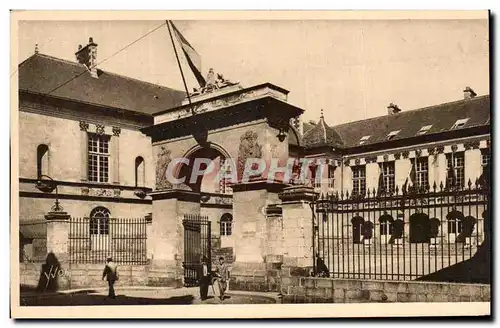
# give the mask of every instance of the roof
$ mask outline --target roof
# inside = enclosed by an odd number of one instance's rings
[[[460,129],[481,126],[488,126],[490,123],[490,96],[486,95],[470,99],[466,99],[423,108],[414,110],[402,111],[398,113],[347,123],[331,127],[326,129],[328,131],[333,130],[339,135],[344,147],[342,148],[350,148],[360,146],[360,139],[366,136],[370,136],[362,145],[368,145],[386,142],[388,134],[394,131],[399,131],[391,140],[407,139],[417,136],[421,128],[425,126],[431,125],[431,128],[423,135],[428,135],[435,134],[452,130],[452,126],[459,120],[468,118],[468,121]],[[308,130],[304,133],[304,137],[311,140],[321,138],[321,133],[319,131],[324,129],[323,127],[317,128],[323,120],[321,118],[319,123],[314,127],[307,126]],[[335,142],[328,144],[335,147]],[[309,135],[309,133],[314,133],[314,137]],[[307,128],[304,124],[304,132]],[[325,122],[324,126],[328,127]]]
[[[179,106],[185,97],[185,92],[123,76],[98,69],[98,78],[92,77],[84,65],[38,53],[30,57],[19,65],[19,90],[31,92],[37,94],[49,94],[53,96],[106,107],[117,108],[148,114],[152,114],[173,107]]]
[[[304,133],[302,140],[302,144],[307,148],[317,147],[324,146],[331,146],[337,148],[343,148],[343,142],[341,138],[337,132],[326,124],[326,123],[322,114],[318,123],[310,129]]]

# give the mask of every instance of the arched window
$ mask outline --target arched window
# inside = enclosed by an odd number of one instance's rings
[[[380,228],[380,235],[383,236],[392,235],[394,227],[392,223],[394,222],[394,218],[390,215],[388,214],[384,214],[379,218]]]
[[[37,147],[37,178],[41,178],[41,175],[49,175],[49,148],[46,144],[42,144]]]
[[[110,212],[107,208],[103,207],[96,207],[91,211],[90,216],[90,235],[105,235],[109,234],[109,222]]]
[[[144,159],[140,156],[135,159],[135,186],[138,187],[144,187],[145,185],[145,166]]]
[[[462,231],[462,220],[464,216],[461,212],[456,210],[453,210],[447,214],[446,218],[447,220],[448,234],[460,234]]]
[[[232,226],[233,218],[231,214],[227,213],[221,217],[220,224],[220,235],[223,236],[230,236],[232,233]]]

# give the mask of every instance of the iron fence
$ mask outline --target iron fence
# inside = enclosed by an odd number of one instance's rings
[[[85,217],[83,218],[71,218],[69,224],[69,257],[70,263],[104,263],[108,257],[112,257],[115,262],[122,264],[147,264],[147,250],[146,246],[147,234],[146,230],[147,224],[145,218],[91,218]]]
[[[369,191],[364,195],[334,194],[321,195],[316,201],[311,204],[313,225],[313,253],[315,257],[313,268],[313,275],[340,278],[381,279],[390,280],[413,280],[471,258],[484,240],[484,220],[487,212],[488,198],[485,190],[477,182],[473,187],[470,183],[466,189],[447,189],[435,186],[421,190],[396,190],[391,194],[378,194],[375,190]]]

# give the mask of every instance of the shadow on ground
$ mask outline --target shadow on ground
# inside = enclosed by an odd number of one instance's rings
[[[66,306],[115,305],[174,305],[172,304],[182,305],[193,304],[194,297],[192,295],[174,296],[166,298],[155,298],[135,297],[123,295],[117,295],[116,298],[110,298],[105,295],[95,294],[89,293],[89,291],[85,291],[81,292],[64,294],[61,293],[56,295],[46,296],[41,295],[38,297],[21,297],[21,305],[28,306]]]

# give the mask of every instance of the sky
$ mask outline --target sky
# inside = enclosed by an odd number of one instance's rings
[[[206,21],[174,21],[175,25],[201,56],[204,76],[210,67],[232,81],[239,81],[244,88],[267,81],[290,91],[288,102],[306,110],[302,119],[317,121],[323,108],[326,123],[330,126],[387,114],[388,103],[395,103],[404,111],[461,99],[466,85],[472,87],[478,95],[489,94],[489,45],[487,20],[356,20]],[[164,21],[20,21],[19,26],[19,63],[32,55],[36,43],[41,53],[75,62],[75,52],[79,44],[85,45],[91,36],[98,45],[97,62],[105,60],[99,67],[104,70],[181,90],[184,89],[166,25],[118,53],[122,48],[164,23]],[[189,90],[197,86],[185,60],[181,59]]]

